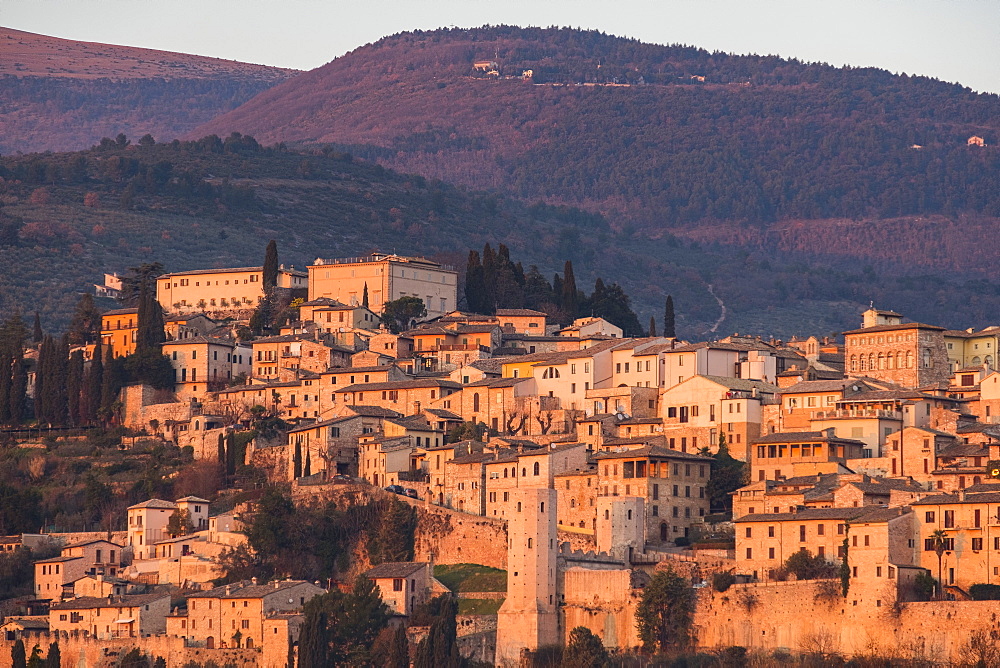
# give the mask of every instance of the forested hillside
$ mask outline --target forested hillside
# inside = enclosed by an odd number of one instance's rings
[[[46,329],[65,327],[81,291],[89,291],[104,271],[121,271],[144,262],[160,261],[168,271],[259,264],[268,240],[278,239],[281,262],[301,267],[318,257],[357,256],[376,249],[429,256],[464,269],[470,250],[503,243],[528,274],[534,264],[546,278],[563,271],[566,259],[573,263],[577,288],[591,294],[597,277],[623,286],[644,328],[652,315],[662,325],[664,297],[674,295],[678,334],[684,337],[723,335],[734,331],[781,335],[836,331],[855,326],[860,308],[872,299],[919,319],[965,327],[993,322],[1000,309],[1000,290],[990,282],[947,275],[885,276],[880,264],[826,271],[844,263],[836,254],[818,258],[793,251],[778,260],[712,243],[688,242],[666,233],[654,239],[636,232],[618,231],[602,216],[563,206],[529,205],[496,194],[459,188],[417,175],[400,174],[342,152],[263,147],[250,136],[208,137],[192,142],[157,143],[149,136],[132,141],[123,135],[82,152],[2,157],[0,166],[0,312],[41,310]]]
[[[82,149],[95,143],[100,137],[121,132],[137,136],[149,133],[164,139],[178,137],[219,114],[240,105],[262,91],[298,73],[293,70],[139,48],[66,40],[0,27],[0,153]]]

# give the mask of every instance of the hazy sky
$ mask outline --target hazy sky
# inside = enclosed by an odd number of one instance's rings
[[[682,43],[726,52],[772,54],[840,65],[876,66],[895,72],[926,75],[960,83],[979,91],[1000,92],[1000,0],[644,0],[502,0],[498,3],[469,0],[377,0],[346,2],[335,0],[0,0],[0,25],[65,38],[137,46],[304,69],[315,68],[359,46],[400,31],[456,25],[463,27],[498,24],[592,28],[653,43]]]

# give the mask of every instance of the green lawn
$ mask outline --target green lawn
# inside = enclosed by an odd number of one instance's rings
[[[495,592],[506,591],[507,583],[507,576],[506,571],[481,565],[464,563],[465,564],[435,565],[434,576],[453,592]]]
[[[458,613],[465,615],[495,615],[503,603],[503,599],[468,599],[460,598],[458,601]]]

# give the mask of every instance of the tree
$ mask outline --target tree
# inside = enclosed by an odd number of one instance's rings
[[[669,338],[676,338],[675,319],[674,305],[672,295],[667,295],[665,303],[665,308],[663,324],[663,336]]]
[[[140,355],[151,352],[159,353],[161,344],[166,340],[164,319],[162,308],[157,300],[155,284],[150,281],[146,281],[140,287],[137,320],[136,343],[136,354]]]
[[[386,627],[378,635],[372,649],[372,657],[376,665],[386,668],[409,668],[410,664],[408,641],[405,628],[401,625]]]
[[[129,268],[122,278],[122,288],[117,299],[122,304],[129,307],[137,306],[140,294],[141,285],[155,284],[155,279],[166,272],[163,266],[160,262],[152,262]]]
[[[794,575],[799,580],[808,580],[832,576],[837,570],[823,556],[814,555],[807,549],[793,552],[785,561],[782,568],[786,573]]]
[[[732,493],[748,483],[748,469],[746,463],[731,456],[724,432],[720,432],[718,450],[713,456],[712,471],[707,487],[712,509],[725,511],[732,509]]]
[[[32,339],[33,343],[40,343],[42,340],[44,335],[41,324],[39,312],[35,310],[34,318]]]
[[[77,345],[87,344],[99,337],[101,328],[101,313],[97,308],[93,296],[89,293],[84,293],[78,302],[68,330],[71,343]]]
[[[432,620],[428,634],[417,646],[413,664],[413,668],[463,668],[467,663],[458,650],[456,642],[457,632],[456,618],[457,612],[457,604],[450,596],[441,595],[428,602],[426,611]]]
[[[104,365],[102,339],[98,337],[96,341],[89,371],[83,387],[83,391],[86,397],[86,408],[85,423],[89,424],[99,413],[101,405],[101,396],[103,383]]]
[[[574,320],[579,316],[578,303],[578,291],[575,279],[572,262],[567,260],[564,266],[564,270],[562,282],[562,288],[561,307],[566,314],[570,321]]]
[[[46,657],[45,668],[61,668],[61,654],[58,642],[56,641],[50,643]]]
[[[496,254],[488,242],[484,247],[482,259],[483,273],[483,294],[481,307],[482,313],[491,314],[495,312],[496,306],[496,285],[498,273],[498,267]]]
[[[316,668],[334,665],[371,665],[370,653],[378,635],[388,623],[389,613],[372,581],[362,575],[356,579],[351,592],[344,594],[335,589],[327,593],[310,599],[303,608],[305,618],[299,640],[299,668]]]
[[[841,589],[842,597],[846,598],[850,587],[851,569],[849,563],[849,544],[848,537],[850,525],[845,523],[845,536],[842,542],[841,549],[843,556],[839,571],[839,575],[841,582]]]
[[[294,448],[293,463],[293,475],[295,479],[302,477],[303,463],[301,441],[296,440]]]
[[[307,477],[312,475],[311,468],[311,451],[307,449],[306,453],[305,462],[303,468],[303,475]]]
[[[26,668],[27,664],[26,653],[25,646],[23,640],[18,638],[12,647],[11,652],[11,664],[12,668]]]
[[[330,664],[328,660],[330,652],[329,646],[327,614],[321,607],[321,603],[316,600],[323,597],[317,596],[310,600],[304,608],[305,618],[300,632],[299,645],[299,668],[324,668]]]
[[[84,405],[83,386],[85,382],[83,350],[78,349],[71,354],[68,364],[66,390],[67,391],[69,424],[75,426],[86,424],[86,409]]]
[[[938,577],[937,579],[939,584],[937,594],[937,598],[943,598],[943,581],[942,577],[943,555],[948,546],[948,537],[945,531],[941,529],[937,529],[928,537],[933,550],[936,553],[938,561]]]
[[[640,637],[647,650],[663,652],[671,648],[683,648],[689,645],[691,628],[695,606],[695,594],[687,580],[669,568],[664,571],[657,572],[644,590],[637,612],[637,624]]]
[[[226,461],[226,456],[225,437],[221,432],[218,437],[217,448],[217,461],[220,466],[225,467]]]
[[[176,537],[190,534],[194,529],[193,523],[191,519],[188,511],[177,508],[171,515],[168,520],[166,531],[171,537]]]
[[[603,668],[609,664],[609,655],[601,640],[588,629],[582,626],[578,626],[571,631],[561,664],[561,668]]]
[[[648,336],[652,337],[656,337],[656,322],[654,316],[650,316]]]
[[[370,530],[367,546],[370,561],[374,566],[384,562],[400,562],[411,561],[414,556],[414,539],[417,522],[416,508],[395,498],[390,498],[377,526]]]
[[[486,293],[485,276],[479,253],[474,250],[470,250],[466,268],[465,287],[466,308],[473,313],[486,313]]]
[[[276,240],[271,239],[266,248],[262,273],[263,291],[268,295],[270,291],[277,286],[277,281],[279,269]]]
[[[363,287],[362,304],[363,308],[369,308],[369,294],[367,282],[366,280]]]
[[[417,297],[405,296],[392,301],[386,302],[383,307],[382,320],[387,325],[391,332],[398,334],[410,327],[414,321],[427,316],[427,311],[423,301]]]

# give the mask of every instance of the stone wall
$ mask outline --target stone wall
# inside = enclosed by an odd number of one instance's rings
[[[450,509],[400,495],[395,495],[370,486],[325,484],[321,485],[293,485],[292,492],[296,503],[320,503],[330,500],[341,502],[348,497],[360,503],[377,495],[391,496],[417,508],[418,524],[415,536],[415,561],[433,561],[440,564],[473,563],[506,570],[507,542],[506,522]]]
[[[895,603],[889,596],[879,598],[872,596],[844,599],[839,596],[839,581],[808,581],[737,585],[720,594],[706,588],[700,590],[695,622],[699,645],[710,648],[739,645],[752,649],[818,652],[836,652],[844,654],[871,653],[900,658],[926,658],[938,661],[957,661],[971,633],[981,630],[995,632],[1000,622],[1000,608],[995,601],[958,601]]]
[[[204,663],[212,659],[218,666],[229,665],[239,668],[284,668],[287,655],[283,654],[279,663],[271,651],[266,655],[259,649],[209,649],[184,646],[184,639],[162,635],[130,638],[96,640],[82,635],[44,634],[26,639],[27,653],[36,643],[45,652],[51,642],[58,641],[60,649],[61,668],[111,668],[119,658],[135,647],[150,657],[162,657],[166,660],[168,668],[180,668],[189,661]],[[10,657],[14,642],[0,637],[0,657]]]

